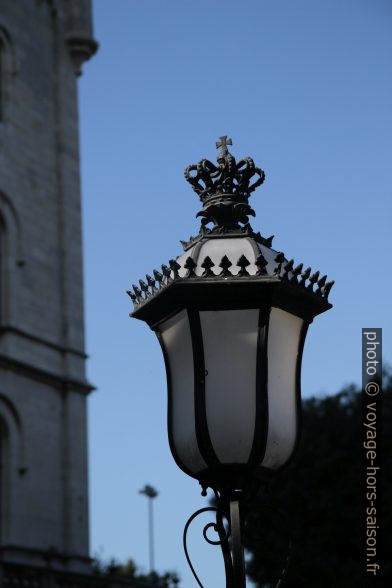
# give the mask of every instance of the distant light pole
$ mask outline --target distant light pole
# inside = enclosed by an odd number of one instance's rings
[[[138,492],[144,495],[148,498],[148,515],[149,537],[149,559],[150,575],[154,570],[154,539],[153,516],[153,499],[158,496],[158,492],[151,486],[146,484],[144,488]]]

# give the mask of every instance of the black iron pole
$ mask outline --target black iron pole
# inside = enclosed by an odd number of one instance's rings
[[[230,503],[230,517],[231,539],[232,562],[233,568],[233,588],[246,588],[244,552],[241,535],[241,526],[239,504],[239,500],[232,500]]]

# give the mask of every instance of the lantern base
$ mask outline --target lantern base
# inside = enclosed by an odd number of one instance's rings
[[[240,495],[243,501],[253,500],[262,485],[266,484],[275,477],[276,471],[269,468],[238,464],[227,464],[221,465],[217,468],[210,468],[200,473],[195,476],[198,480],[202,488],[202,495],[206,496],[208,487],[214,491],[215,495],[219,494],[225,501],[230,500],[234,497]]]

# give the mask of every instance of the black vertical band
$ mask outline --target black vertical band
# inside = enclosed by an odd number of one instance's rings
[[[259,466],[264,458],[266,449],[268,430],[268,358],[267,354],[268,336],[270,312],[270,305],[259,310],[258,329],[256,365],[255,400],[255,427],[253,441],[248,464],[254,467]]]
[[[215,467],[221,465],[213,448],[208,428],[206,409],[205,386],[205,371],[204,350],[200,318],[199,312],[188,308],[188,316],[191,334],[193,352],[194,374],[194,400],[195,418],[196,438],[200,453],[209,468]]]
[[[296,454],[301,437],[302,417],[301,392],[301,374],[302,360],[305,341],[308,329],[311,321],[307,322],[305,320],[302,326],[299,339],[295,378],[296,378],[295,386],[296,418],[296,436],[292,452],[286,463],[289,463]]]

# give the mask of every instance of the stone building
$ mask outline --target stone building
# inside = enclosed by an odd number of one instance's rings
[[[49,568],[60,573],[89,573],[88,521],[86,421],[86,398],[91,389],[85,374],[82,264],[77,95],[77,79],[82,63],[94,54],[97,45],[92,36],[91,0],[2,0],[0,4],[0,536],[1,586],[40,586],[39,575],[27,577],[23,570]]]
[[[158,586],[168,588],[171,579],[122,576],[118,572],[95,574],[89,552],[86,401],[92,387],[86,379],[85,368],[81,218],[77,81],[83,63],[95,53],[97,45],[92,35],[91,0],[0,0],[0,588],[130,588]]]

